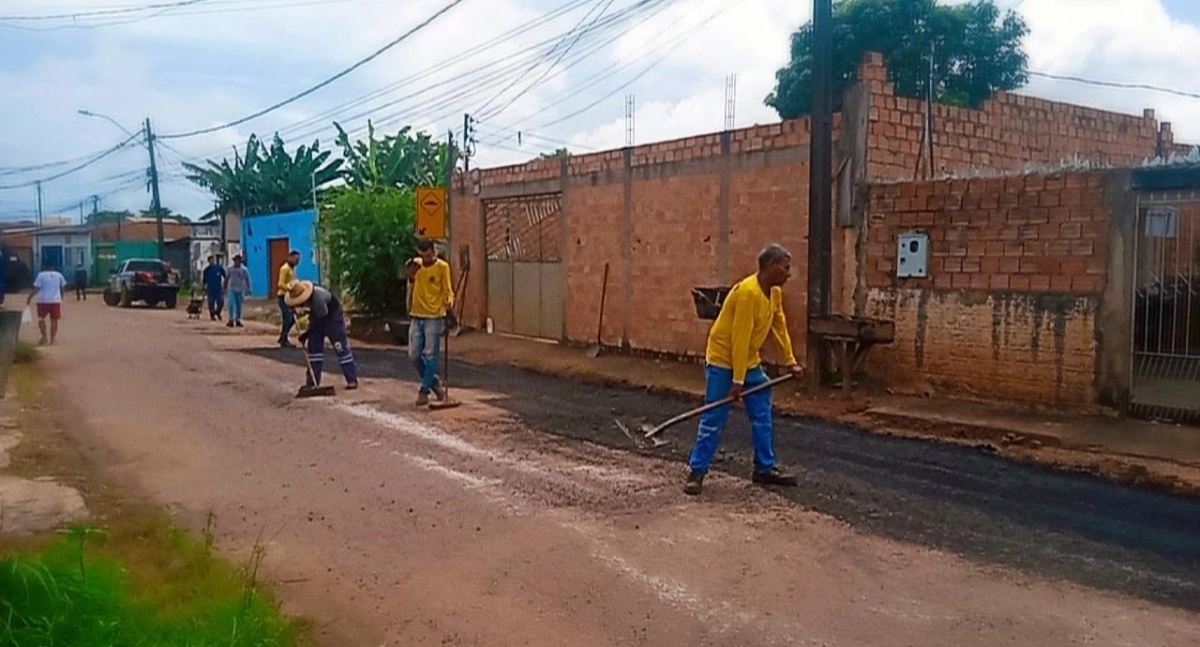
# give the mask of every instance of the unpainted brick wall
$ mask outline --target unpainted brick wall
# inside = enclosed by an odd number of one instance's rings
[[[566,338],[577,343],[595,339],[604,264],[611,264],[602,335],[605,344],[679,355],[702,356],[710,322],[698,319],[690,293],[694,286],[720,286],[722,254],[726,256],[732,282],[754,272],[756,255],[765,244],[776,242],[788,246],[796,257],[796,280],[785,288],[785,304],[798,357],[804,357],[804,261],[806,254],[807,164],[796,160],[807,159],[808,120],[799,120],[743,129],[729,133],[729,156],[722,156],[722,135],[718,133],[635,147],[630,151],[631,195],[627,232],[625,208],[626,154],[621,150],[569,157],[564,189],[560,160],[539,160],[527,164],[460,175],[453,199],[455,245],[482,240],[476,216],[458,216],[477,212],[490,187],[526,186],[544,191],[547,183],[559,180],[567,222],[566,255]],[[727,247],[721,251],[721,174],[729,173],[729,226]],[[464,321],[480,327],[488,316],[479,299],[467,298]],[[769,155],[791,150],[789,161],[781,162]],[[487,287],[473,278],[471,290],[477,295]],[[480,266],[484,260],[473,253],[472,266]]]
[[[1047,175],[878,185],[871,188],[868,254],[868,309],[871,315],[896,320],[897,336],[894,345],[878,348],[871,365],[892,379],[920,377],[955,391],[1026,401],[1087,405],[1095,402],[1095,312],[1108,277],[1108,207],[1105,201],[1103,171]],[[899,234],[924,231],[930,238],[928,278],[896,278]]]
[[[984,102],[979,111],[937,104],[933,106],[934,138],[934,177],[987,169],[1015,172],[1028,164],[1056,164],[1074,158],[1104,165],[1123,166],[1155,155],[1159,128],[1151,109],[1139,117],[1016,94],[1001,92]],[[896,180],[917,178],[918,162],[925,129],[925,105],[921,99],[897,96],[893,84],[889,82],[885,62],[880,54],[867,54],[860,69],[860,81],[871,89],[871,132],[868,173],[872,179]]]
[[[569,157],[565,177],[560,159],[540,159],[523,164],[459,174],[452,200],[455,245],[472,244],[472,272],[464,322],[481,327],[487,315],[483,233],[478,225],[479,201],[491,195],[535,194],[562,190],[565,207],[566,338],[583,342],[594,338],[604,262],[610,262],[609,290],[604,319],[603,341],[647,350],[700,355],[709,323],[696,319],[689,291],[692,286],[717,285],[728,270],[728,283],[754,271],[753,257],[764,244],[780,241],[795,253],[794,280],[786,287],[786,305],[798,354],[804,354],[809,121],[803,119],[741,129],[729,133],[729,155],[723,155],[722,134],[716,133]],[[1095,177],[1084,174],[1028,179],[1021,177],[879,187],[872,202],[871,217],[895,228],[932,227],[953,213],[954,226],[945,227],[935,247],[948,258],[928,282],[930,289],[1096,295],[1105,282],[1103,223],[1080,215],[1065,223],[1053,220],[1064,206],[1071,213],[1098,208]],[[935,106],[935,155],[937,171],[973,173],[981,169],[1010,172],[1031,163],[1056,164],[1075,155],[1099,163],[1122,164],[1154,155],[1159,132],[1152,113],[1132,116],[1001,93],[977,110]],[[871,90],[866,176],[874,181],[912,179],[922,142],[923,106],[920,101],[895,96],[881,56],[868,55],[860,69],[860,81]],[[914,286],[887,286],[889,244],[872,229],[867,259],[873,290],[890,289],[889,299]],[[845,230],[836,230],[834,245],[834,302],[853,290],[838,283],[855,276],[855,267],[840,265],[854,251]],[[729,187],[728,245],[721,246],[720,186],[725,177]],[[631,209],[625,214],[626,154],[632,170]],[[980,226],[980,217],[989,223],[986,228],[958,227],[965,218]],[[876,207],[875,200],[891,200],[886,209]],[[840,130],[840,114],[835,119],[835,138]]]

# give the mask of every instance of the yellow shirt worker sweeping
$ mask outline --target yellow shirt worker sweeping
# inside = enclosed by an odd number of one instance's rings
[[[433,241],[424,239],[418,242],[419,257],[408,262],[407,270],[412,292],[410,315],[409,356],[421,379],[421,383],[416,406],[427,406],[432,392],[439,401],[446,401],[446,391],[437,372],[440,352],[439,342],[444,332],[447,313],[453,304],[454,296],[449,263],[438,258]]]
[[[281,331],[278,341],[280,347],[289,347],[293,346],[288,338],[291,330],[296,323],[296,319],[293,309],[286,303],[285,299],[289,293],[289,289],[297,279],[295,268],[299,264],[301,257],[299,251],[291,250],[284,264],[280,266],[278,274],[277,291],[277,297],[282,319]]]
[[[791,254],[780,245],[770,245],[758,255],[758,272],[737,283],[727,296],[708,336],[706,355],[706,404],[731,396],[740,400],[742,391],[770,381],[761,363],[761,350],[769,334],[774,337],[782,352],[785,363],[794,374],[801,375],[804,369],[796,363],[784,313],[782,287],[791,275]],[[773,442],[772,394],[770,388],[745,396],[744,403],[751,422],[755,465],[752,479],[754,483],[767,485],[796,486],[797,477],[782,472],[776,465]],[[699,495],[703,488],[703,482],[720,443],[720,435],[729,420],[732,404],[704,413],[700,419],[697,439],[690,456],[690,471],[684,491],[688,495]]]

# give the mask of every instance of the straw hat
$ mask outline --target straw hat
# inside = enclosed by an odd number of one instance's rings
[[[300,305],[309,300],[313,293],[314,285],[311,281],[302,280],[300,281],[293,281],[288,287],[288,292],[285,298],[285,303],[290,307],[295,307]]]

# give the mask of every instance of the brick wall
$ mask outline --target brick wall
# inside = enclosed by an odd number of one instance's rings
[[[490,246],[478,224],[479,205],[502,203],[508,196],[560,192],[567,226],[564,250],[566,297],[565,338],[583,343],[595,338],[604,263],[611,265],[602,336],[606,344],[680,355],[702,356],[709,323],[697,318],[690,292],[692,287],[725,285],[755,271],[755,256],[766,243],[779,242],[793,250],[799,267],[804,263],[807,202],[808,121],[800,120],[638,146],[627,152],[620,150],[570,157],[564,170],[561,160],[545,160],[458,176],[453,197],[455,245]],[[798,352],[804,354],[804,280],[797,280],[787,288],[787,307]],[[463,317],[468,324],[482,326],[488,314],[481,300],[468,298]],[[486,294],[486,284],[473,277],[471,291]],[[483,265],[483,258],[472,249],[472,267]]]
[[[1108,277],[1108,211],[1101,172],[877,185],[871,188],[867,278],[869,314],[896,320],[898,338],[893,346],[880,348],[872,364],[892,380],[919,376],[953,391],[1020,400],[1085,405],[1095,402],[1096,311]],[[925,232],[931,241],[927,278],[896,279],[898,235],[907,232]]]
[[[1134,116],[1003,92],[984,102],[979,111],[943,105],[933,105],[934,137],[934,177],[983,169],[1016,171],[1031,163],[1056,164],[1075,157],[1104,165],[1123,166],[1155,155],[1159,129],[1152,110]],[[887,81],[887,70],[881,55],[869,53],[860,69],[860,81],[871,90],[871,133],[868,172],[872,179],[915,179],[923,140],[925,107],[921,99],[896,96],[893,84]]]
[[[681,354],[701,354],[708,323],[696,319],[689,291],[692,286],[727,285],[754,270],[754,256],[764,244],[779,241],[796,255],[794,281],[785,289],[794,342],[801,354],[804,346],[809,122],[805,119],[485,170],[457,176],[452,202],[455,246],[472,245],[470,296],[464,322],[481,327],[486,319],[486,265],[482,249],[488,247],[479,221],[483,203],[518,196],[561,193],[566,230],[563,238],[565,338],[581,342],[593,339],[604,263],[611,263],[603,340],[612,345]],[[855,219],[851,213],[834,235],[834,304],[844,311],[869,283],[871,309],[902,319],[903,343],[880,354],[886,366],[916,368],[969,387],[978,372],[950,370],[922,336],[919,367],[915,363],[918,324],[927,333],[930,321],[977,315],[961,308],[982,308],[984,343],[974,352],[993,366],[1004,363],[1011,348],[1016,362],[1043,367],[1042,377],[1056,384],[1053,397],[1063,400],[1088,400],[1088,313],[1104,285],[1106,245],[1096,175],[997,178],[880,186],[871,193],[869,213]],[[1025,168],[1030,163],[1053,165],[1077,156],[1101,164],[1123,164],[1153,155],[1161,133],[1151,111],[1135,117],[1003,93],[976,111],[935,105],[935,172],[998,175]],[[859,71],[865,122],[865,158],[852,176],[870,182],[913,179],[923,135],[923,106],[920,101],[896,96],[879,55],[868,55]],[[938,268],[925,284],[889,284],[895,242],[889,237],[899,228],[929,227],[935,238]],[[994,317],[1000,317],[999,351],[991,348]],[[1031,398],[1045,389],[1011,388],[1011,395]],[[862,157],[857,145],[838,148],[841,154]],[[858,228],[867,227],[866,250],[858,245]],[[835,137],[841,136],[841,114],[835,117]],[[1000,307],[978,295],[998,295]]]

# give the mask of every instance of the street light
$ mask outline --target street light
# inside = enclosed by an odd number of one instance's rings
[[[117,127],[132,138],[137,137],[130,130],[126,128],[114,119],[105,115],[92,112],[85,109],[80,109],[77,113],[83,116],[98,118],[105,120]]]
[[[144,142],[149,154],[149,176],[152,194],[152,203],[151,207],[156,219],[158,246],[158,256],[160,260],[165,260],[165,239],[154,144],[154,137],[149,118],[144,122]],[[132,139],[137,136],[112,118],[102,114],[92,112],[81,108],[78,113],[83,116],[99,118],[107,121],[126,133]]]

